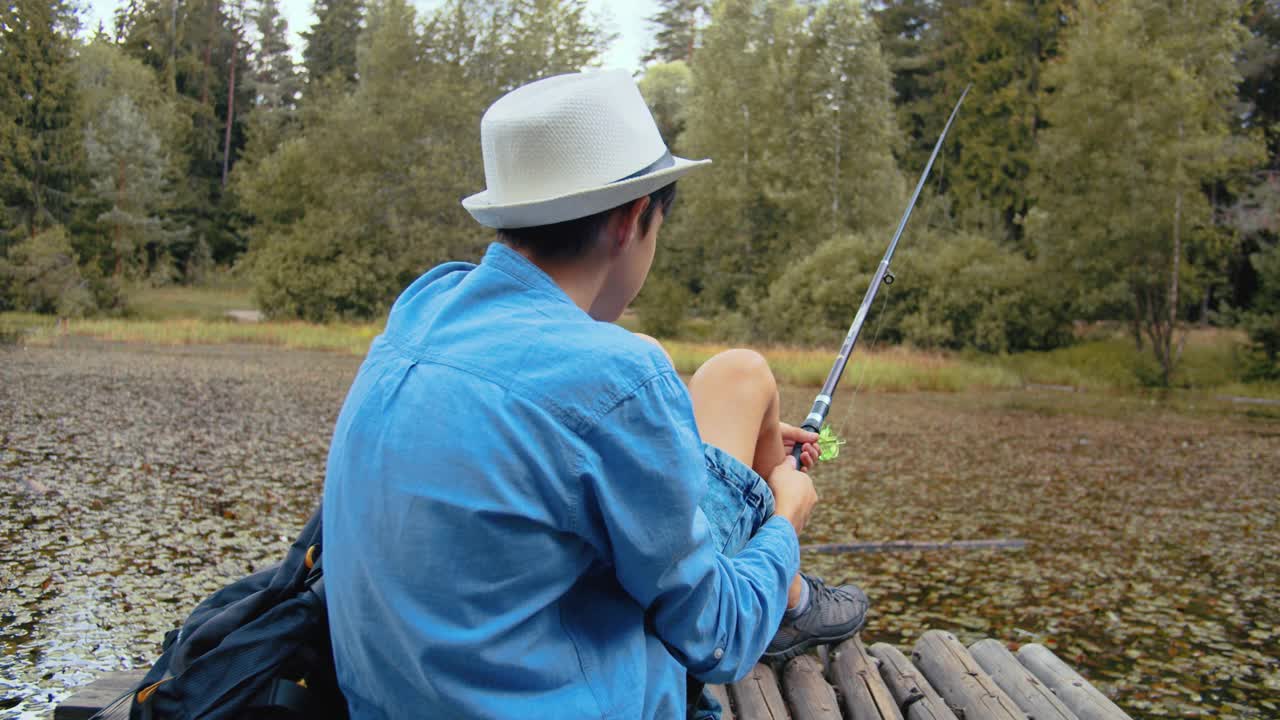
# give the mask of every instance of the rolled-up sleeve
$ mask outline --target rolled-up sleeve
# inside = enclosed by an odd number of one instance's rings
[[[703,682],[728,682],[744,676],[758,660],[776,630],[785,609],[788,584],[799,568],[799,550],[795,530],[785,518],[772,517],[735,557],[725,557],[713,548],[705,516],[698,505],[707,487],[703,454],[687,390],[673,372],[653,377],[610,409],[584,438],[587,446],[580,475],[583,489],[583,530],[612,562],[620,585],[645,608],[653,630],[679,662]]]

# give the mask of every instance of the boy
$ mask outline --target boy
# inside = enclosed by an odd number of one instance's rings
[[[748,351],[730,351],[710,360],[685,388],[660,347],[613,324],[642,287],[678,177],[703,163],[670,156],[632,79],[624,71],[556,76],[519,88],[494,103],[481,122],[487,190],[463,201],[476,220],[500,232],[479,266],[453,262],[431,270],[404,291],[353,384],[331,444],[324,501],[326,584],[339,680],[353,718],[436,717],[672,718],[686,715],[686,673],[706,683],[737,680],[763,655],[780,659],[854,634],[864,622],[866,599],[856,588],[828,588],[816,579],[798,577],[798,538],[817,499],[812,483],[786,452],[802,442],[806,466],[814,461],[816,436],[779,423],[777,387],[762,357]]]

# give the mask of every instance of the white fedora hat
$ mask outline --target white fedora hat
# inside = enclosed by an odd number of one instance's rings
[[[557,223],[596,214],[650,194],[710,160],[693,161],[671,155],[633,78],[624,70],[557,75],[518,88],[496,101],[483,116],[480,132],[487,190],[465,198],[461,203],[480,224],[496,228],[519,228]]]

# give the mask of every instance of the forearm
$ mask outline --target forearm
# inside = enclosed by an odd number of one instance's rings
[[[710,573],[699,582],[688,587],[686,596],[669,595],[656,605],[654,614],[655,628],[676,657],[698,679],[713,683],[730,682],[745,676],[756,663],[779,625],[786,607],[787,589],[799,566],[799,547],[794,529],[786,519],[775,517],[765,524],[738,554],[731,558],[718,554]]]

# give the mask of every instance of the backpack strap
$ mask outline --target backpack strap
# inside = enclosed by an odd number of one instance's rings
[[[295,680],[284,678],[276,678],[264,688],[249,706],[262,710],[281,711],[289,717],[305,718],[310,716],[314,710],[312,706],[314,693],[307,685],[307,679]],[[303,592],[310,594],[321,609],[325,608],[325,600],[323,570],[320,544],[309,546],[304,561],[308,571]]]
[[[251,704],[256,709],[279,710],[290,713],[292,717],[304,718],[309,716],[311,697],[311,691],[300,681],[294,681],[278,678],[264,688],[259,701]]]
[[[137,691],[134,697],[134,705],[138,711],[139,720],[153,720],[154,712],[154,703],[150,701],[158,687],[173,677],[166,672],[164,678]]]

